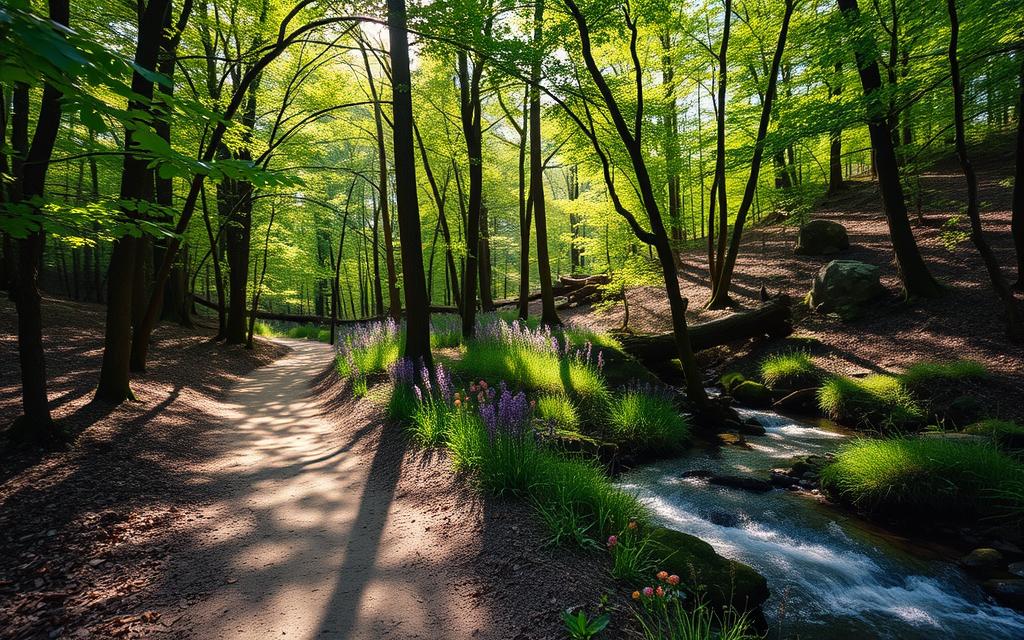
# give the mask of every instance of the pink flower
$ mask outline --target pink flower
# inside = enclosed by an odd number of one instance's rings
[[[663,581],[667,580],[669,574],[665,571],[659,571],[656,576],[659,581]]]
[[[486,390],[488,387],[488,385],[486,381],[485,380],[481,380],[479,383],[479,385],[482,389]]]
[[[643,588],[642,592],[645,597],[652,597],[654,594],[654,590],[653,588],[648,586]]]
[[[477,391],[477,386],[475,383],[471,383],[469,389],[471,393],[476,393]]]
[[[478,402],[483,403],[485,400],[485,396],[482,390],[477,396]]]
[[[618,539],[616,535],[610,535],[607,541],[607,545],[610,549],[618,544]]]
[[[678,575],[673,574],[668,577],[667,581],[669,584],[674,586],[679,584],[680,583],[680,579]]]
[[[659,597],[664,597],[665,591],[664,593],[664,589],[660,586],[658,586],[655,591],[656,595]]]

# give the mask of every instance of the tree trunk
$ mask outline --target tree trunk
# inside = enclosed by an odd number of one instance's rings
[[[401,244],[406,310],[406,342],[404,356],[429,368],[433,366],[430,344],[430,313],[424,273],[415,170],[415,156],[413,138],[413,117],[411,95],[411,80],[407,34],[405,0],[387,0],[393,91],[393,140],[397,214]]]
[[[906,297],[936,297],[942,295],[942,288],[930,273],[914,238],[909,220],[890,126],[884,117],[885,108],[881,103],[882,83],[878,65],[873,54],[874,44],[867,36],[860,36],[856,49],[856,58],[864,93],[868,100],[869,132],[881,195],[896,259]],[[857,0],[837,0],[840,11],[847,17],[853,27],[857,28],[860,18]]]
[[[986,239],[983,234],[980,217],[977,178],[972,164],[968,156],[965,136],[963,86],[958,57],[959,23],[956,0],[946,0],[951,26],[951,34],[949,46],[949,56],[954,102],[954,119],[957,153],[967,184],[967,211],[971,224],[971,237],[983,261],[996,294],[1004,304],[1007,327],[1007,333],[1012,340],[1017,341],[1024,339],[1024,325],[1014,296]]]
[[[480,85],[482,70],[482,60],[474,59],[473,70],[469,70],[469,54],[461,49],[458,53],[458,72],[460,80],[460,113],[463,132],[466,143],[469,168],[469,194],[467,210],[466,237],[467,256],[463,284],[463,315],[462,332],[464,337],[471,337],[475,331],[477,284],[481,248],[480,229],[482,202],[482,143]]]
[[[1012,200],[1012,219],[1011,226],[1017,261],[1017,280],[1014,287],[1018,290],[1024,290],[1024,53],[1018,53],[1021,60],[1017,122],[1016,159],[1014,186]]]
[[[541,143],[541,105],[539,84],[541,75],[541,52],[535,49],[532,53],[529,117],[530,173],[530,198],[532,203],[536,230],[537,254],[542,306],[541,323],[546,326],[556,326],[561,324],[555,308],[552,286],[546,220],[546,209],[543,182],[543,163]],[[544,0],[535,0],[533,44],[537,48],[541,47],[543,40],[543,26]]]
[[[481,310],[485,312],[493,312],[494,308],[491,257],[489,239],[489,218],[486,202],[482,201],[480,212],[480,248],[478,265],[479,269]]]
[[[48,404],[45,356],[42,338],[43,322],[38,282],[39,268],[45,243],[44,229],[38,228],[30,231],[27,237],[17,241],[17,255],[13,265],[16,271],[11,281],[10,292],[18,315],[17,336],[22,388],[22,415],[15,423],[15,436],[39,442],[49,442],[59,439],[59,432],[52,421]],[[25,159],[14,161],[15,179],[13,201],[29,200],[44,195],[46,177],[60,124],[62,109],[60,92],[50,85],[44,86],[35,129],[30,147],[28,143],[29,89],[25,84],[15,86],[12,118],[12,145],[18,157]],[[68,25],[70,12],[68,0],[49,0],[49,18],[57,24]]]
[[[835,128],[830,133],[829,166],[828,195],[833,196],[847,188],[843,177],[842,156],[842,128]],[[829,98],[840,96],[842,92],[842,62],[837,62],[835,66],[835,74],[833,83],[829,85]]]
[[[132,354],[132,319],[134,274],[138,268],[138,239],[126,235],[115,240],[108,268],[108,295],[103,360],[95,399],[119,404],[134,397],[129,385],[129,367]],[[135,61],[135,68],[155,71],[166,14],[170,11],[170,0],[150,0],[139,20]],[[152,202],[154,198],[154,175],[146,159],[137,157],[132,153],[133,143],[132,129],[126,126],[124,155],[120,198],[128,202]],[[132,91],[142,99],[129,103],[129,109],[148,114],[154,88],[152,74],[135,71],[132,80]],[[135,211],[126,211],[127,217],[137,219]],[[162,287],[164,282],[158,282],[156,287]],[[148,342],[148,332],[143,339]]]

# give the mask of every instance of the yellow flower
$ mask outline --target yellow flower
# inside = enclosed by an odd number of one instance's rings
[[[640,592],[638,591],[633,591],[632,594],[632,599],[635,600],[639,600],[640,598]]]

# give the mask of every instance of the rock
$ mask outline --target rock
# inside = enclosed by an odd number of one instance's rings
[[[773,404],[773,408],[801,413],[816,413],[818,409],[817,400],[817,394],[818,390],[815,386],[791,392]]]
[[[1024,562],[1016,562],[1008,564],[1007,571],[1012,574],[1020,577],[1024,577]]]
[[[730,372],[722,375],[719,380],[719,383],[726,392],[730,393],[734,387],[745,381],[746,379],[740,372]]]
[[[695,469],[684,471],[681,475],[682,478],[702,478],[706,479],[714,475],[713,471],[706,469]]]
[[[793,477],[788,474],[787,470],[779,469],[772,469],[770,480],[773,485],[787,488],[795,486],[798,482],[798,479]]]
[[[732,605],[741,610],[757,610],[769,596],[768,584],[765,578],[748,565],[722,557],[715,552],[711,545],[698,538],[681,532],[659,527],[652,531],[650,537],[651,549],[656,568],[679,576],[684,586],[691,589],[703,586],[709,602],[717,609],[722,610]]]
[[[770,481],[750,476],[734,475],[714,475],[708,480],[712,484],[750,491],[759,492],[766,492],[771,490],[772,484]]]
[[[984,572],[990,571],[1002,568],[1004,564],[1004,557],[998,550],[987,547],[975,549],[960,559],[960,564],[973,571]]]
[[[845,319],[855,317],[860,314],[862,305],[883,294],[886,290],[880,283],[880,269],[876,266],[857,261],[847,260],[833,260],[819,270],[813,281],[811,289],[806,299],[808,306],[812,309],[821,313],[836,313]]]
[[[1012,578],[1010,579],[991,579],[987,580],[982,583],[982,588],[999,603],[1007,606],[1019,609],[1024,609],[1024,579],[1020,578]]]
[[[716,436],[720,444],[743,447],[748,447],[748,446],[743,436],[736,433],[724,432],[716,434]]]
[[[817,478],[820,474],[821,469],[830,461],[826,457],[815,455],[808,455],[794,458],[789,474],[797,478]]]
[[[772,394],[769,388],[762,384],[754,381],[747,380],[738,384],[731,390],[731,394],[734,399],[741,404],[752,407],[763,408],[771,407],[772,401]]]
[[[986,444],[990,442],[985,436],[959,432],[939,431],[928,431],[919,435],[923,438],[945,440],[967,443]]]
[[[745,422],[739,426],[738,432],[744,435],[761,436],[766,435],[766,431],[765,427],[759,424],[752,424]]]
[[[843,225],[834,221],[817,219],[809,221],[800,227],[797,238],[797,243],[793,252],[798,255],[824,255],[833,254],[849,248],[850,244],[847,232]]]
[[[715,509],[706,514],[706,520],[716,525],[726,527],[734,528],[739,526],[739,517],[736,515],[730,512],[718,509]]]

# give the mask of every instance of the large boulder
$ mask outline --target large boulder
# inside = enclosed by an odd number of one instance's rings
[[[800,227],[797,238],[797,243],[793,252],[798,255],[824,255],[835,254],[850,247],[848,235],[846,229],[842,224],[832,221],[819,219],[809,221]]]
[[[812,309],[822,313],[835,313],[845,318],[858,316],[863,305],[886,292],[880,281],[880,269],[876,266],[854,260],[833,260],[821,268],[816,275],[806,299],[808,306]]]
[[[764,385],[755,381],[746,380],[736,385],[731,389],[730,394],[736,401],[745,406],[757,408],[766,408],[772,405],[772,394],[770,389]]]
[[[658,527],[651,532],[650,541],[657,568],[679,576],[688,589],[701,589],[710,604],[720,610],[732,606],[740,610],[757,610],[767,599],[769,595],[767,580],[755,570],[746,564],[725,558],[716,553],[711,545],[694,536],[674,530]]]

